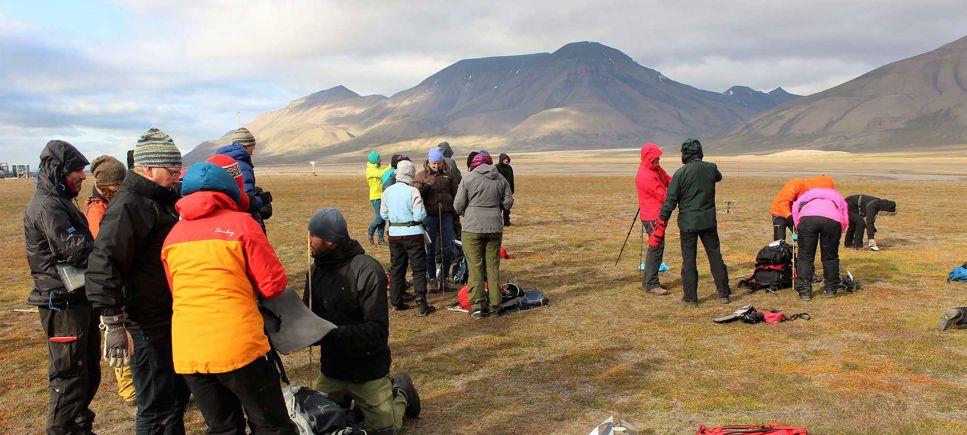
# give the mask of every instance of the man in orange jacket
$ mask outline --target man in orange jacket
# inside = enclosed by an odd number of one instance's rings
[[[210,162],[194,164],[186,173],[182,185],[183,198],[175,204],[181,218],[167,236],[161,254],[172,293],[172,353],[175,372],[183,375],[207,423],[209,433],[245,433],[247,420],[254,433],[297,434],[284,403],[277,369],[267,356],[270,347],[258,306],[258,298],[272,298],[283,293],[287,283],[285,271],[260,226],[241,206],[242,195],[235,180],[226,170]]]
[[[770,210],[772,217],[773,231],[773,240],[785,240],[786,236],[785,228],[789,228],[791,232],[795,232],[792,214],[792,205],[795,200],[808,191],[815,188],[823,188],[834,189],[835,185],[834,181],[831,177],[824,175],[806,179],[800,178],[789,180],[777,194],[773,200]]]

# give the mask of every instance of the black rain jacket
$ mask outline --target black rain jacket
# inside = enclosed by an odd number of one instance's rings
[[[503,176],[508,182],[512,193],[516,192],[515,191],[514,178],[514,174],[512,166],[509,163],[507,164],[502,163],[505,159],[509,161],[511,160],[508,154],[502,153],[499,156],[499,160],[495,166],[499,174]]]
[[[849,214],[855,214],[865,221],[868,238],[874,238],[877,231],[875,226],[876,216],[880,211],[891,212],[896,212],[896,202],[885,199],[882,199],[868,195],[859,194],[849,196],[845,198]]]
[[[118,193],[111,201],[100,224],[100,230],[90,257],[86,281],[88,298],[103,315],[114,315],[126,312],[128,326],[151,328],[170,325],[172,313],[172,299],[165,271],[161,259],[161,250],[166,237],[179,218],[174,206],[179,196],[176,192],[155,183],[132,171],[127,174]]]
[[[658,218],[667,222],[676,206],[679,210],[678,217],[679,230],[687,232],[699,232],[717,227],[715,203],[715,183],[721,181],[723,177],[715,164],[702,161],[703,155],[702,146],[698,140],[691,139],[682,144],[682,161],[684,165],[675,172],[667,189],[667,194]]]
[[[47,306],[49,302],[58,303],[87,303],[84,292],[80,290],[68,296],[56,269],[58,262],[85,268],[93,245],[93,239],[84,216],[72,201],[79,194],[68,189],[64,178],[68,173],[84,168],[89,162],[77,149],[67,142],[55,140],[49,142],[42,152],[37,178],[37,188],[25,211],[24,220],[24,230],[27,261],[35,285],[28,297],[28,304],[39,306]]]
[[[389,372],[391,361],[388,321],[387,284],[386,272],[378,261],[367,255],[358,242],[347,238],[332,251],[322,256],[315,257],[312,269],[312,290],[310,294],[308,282],[303,295],[304,301],[316,315],[339,326],[324,337],[321,343],[321,372],[328,377],[354,383],[362,383],[386,376]]]

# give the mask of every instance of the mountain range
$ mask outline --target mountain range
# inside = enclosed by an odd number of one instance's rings
[[[375,148],[387,152],[423,150],[445,140],[459,147],[530,150],[634,147],[646,140],[658,143],[673,143],[685,137],[706,137],[723,132],[763,111],[798,97],[779,88],[766,94],[740,85],[721,93],[703,90],[672,80],[655,70],[642,66],[620,51],[595,42],[576,42],[563,46],[555,52],[461,60],[428,77],[417,85],[392,96],[362,96],[340,85],[290,102],[286,107],[260,115],[245,125],[258,137],[260,162],[289,163],[325,158],[338,160]],[[223,137],[202,143],[185,158],[188,162],[206,159],[216,147],[229,142],[228,132]]]

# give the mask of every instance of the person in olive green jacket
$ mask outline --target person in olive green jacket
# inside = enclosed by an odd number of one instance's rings
[[[731,290],[729,286],[728,273],[720,251],[720,241],[718,236],[715,203],[715,183],[722,181],[722,175],[715,164],[702,161],[703,155],[701,143],[694,139],[688,139],[681,146],[683,166],[675,172],[668,187],[667,195],[660,212],[657,227],[649,239],[649,245],[657,247],[664,238],[665,228],[673,210],[677,207],[679,211],[677,221],[680,232],[682,263],[681,275],[684,291],[683,302],[689,305],[698,305],[697,295],[698,273],[696,264],[697,242],[700,237],[705,249],[720,299],[723,304],[730,303]]]

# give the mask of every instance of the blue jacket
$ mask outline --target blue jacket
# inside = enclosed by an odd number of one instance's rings
[[[256,180],[254,174],[254,165],[252,164],[251,157],[239,142],[233,142],[232,144],[221,147],[216,150],[216,154],[225,154],[235,159],[238,163],[243,177],[245,194],[248,194],[250,201],[249,212],[257,222],[264,227],[264,224],[259,212],[264,205],[261,199],[255,195]]]
[[[399,180],[397,182],[385,190],[381,197],[380,213],[382,218],[390,222],[388,233],[392,236],[409,236],[422,234],[423,228],[421,224],[427,215],[419,190]],[[406,223],[412,223],[413,225],[399,226]]]

